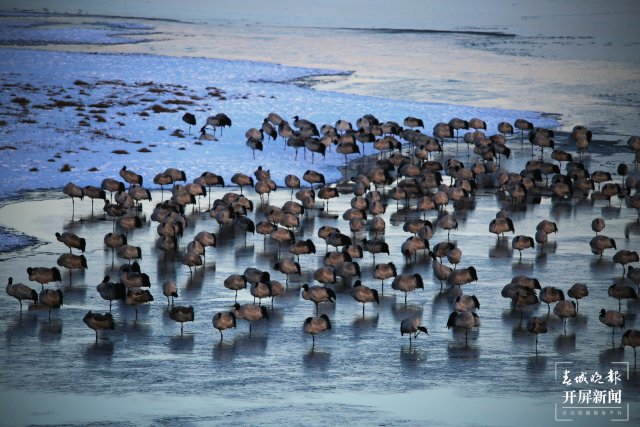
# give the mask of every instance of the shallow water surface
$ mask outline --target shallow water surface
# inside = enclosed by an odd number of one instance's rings
[[[103,248],[102,237],[114,228],[97,205],[92,216],[90,201],[76,201],[72,218],[71,201],[55,192],[40,193],[0,208],[0,223],[38,239],[41,244],[0,255],[2,277],[29,284],[25,269],[30,266],[54,266],[59,255],[68,250],[53,237],[54,231],[71,231],[87,239],[87,271],[63,272],[62,284],[54,284],[64,292],[65,306],[52,311],[23,308],[6,295],[0,309],[4,339],[0,360],[6,368],[0,378],[4,401],[29,402],[14,413],[16,423],[82,424],[107,420],[129,424],[170,424],[177,421],[197,424],[221,424],[233,419],[245,423],[277,424],[283,419],[295,425],[341,424],[350,420],[358,424],[512,425],[526,413],[524,424],[551,423],[556,403],[561,405],[566,387],[556,378],[557,362],[571,362],[575,369],[604,372],[619,362],[633,363],[632,349],[620,349],[621,330],[612,331],[598,320],[599,309],[618,309],[618,301],[607,296],[607,287],[621,280],[622,268],[612,262],[613,251],[607,251],[602,259],[590,253],[591,218],[605,217],[607,235],[616,239],[618,249],[638,249],[637,213],[615,198],[611,202],[586,200],[554,201],[543,195],[537,204],[515,207],[495,196],[495,188],[483,187],[472,199],[447,208],[459,220],[459,229],[451,231],[451,238],[464,252],[459,267],[475,266],[479,280],[463,287],[464,292],[478,296],[482,326],[469,332],[466,346],[464,331],[445,328],[452,305],[432,273],[430,258],[420,252],[417,261],[406,264],[398,249],[409,234],[402,231],[404,220],[421,214],[389,200],[384,218],[387,225],[384,236],[392,253],[376,255],[376,263],[393,261],[402,273],[420,273],[426,288],[409,294],[407,300],[386,282],[379,306],[362,308],[349,294],[350,282],[329,285],[337,291],[337,304],[320,304],[320,312],[329,315],[334,329],[317,337],[315,348],[301,329],[305,318],[316,314],[312,303],[300,298],[300,285],[313,282],[312,271],[321,266],[326,249],[316,230],[323,225],[336,225],[349,235],[348,222],[313,211],[302,217],[296,237],[314,239],[318,254],[301,256],[302,276],[291,276],[287,293],[269,306],[269,320],[256,322],[250,335],[246,321],[239,320],[237,329],[225,332],[223,341],[211,324],[211,316],[232,306],[235,294],[221,285],[226,277],[252,266],[271,272],[272,278],[285,282],[285,277],[272,268],[278,257],[278,244],[259,235],[244,235],[232,227],[220,228],[206,211],[207,199],[200,200],[201,210],[187,213],[188,226],[180,242],[180,253],[199,230],[216,233],[219,245],[206,251],[205,266],[190,273],[177,254],[155,250],[156,224],[149,220],[154,203],[169,196],[154,190],[152,203],[143,202],[143,228],[129,233],[130,244],[142,247],[141,269],[150,275],[155,302],[138,308],[138,320],[132,307],[114,303],[115,331],[101,332],[98,342],[81,320],[86,311],[105,312],[109,307],[94,288],[106,274],[114,278],[122,261]],[[565,334],[562,321],[542,305],[533,314],[549,318],[549,333],[540,336],[537,357],[534,350],[535,338],[521,324],[520,315],[499,292],[516,274],[539,278],[542,286],[556,286],[566,291],[575,281],[587,283],[591,295],[580,301],[578,317],[568,320]],[[523,251],[522,260],[511,248],[511,234],[499,239],[488,232],[488,223],[502,206],[511,210],[517,234],[534,235],[536,224],[544,218],[557,222],[559,230],[544,248]],[[174,303],[195,307],[195,322],[184,325],[184,335],[170,316],[160,285],[166,280],[176,280],[180,297]],[[623,403],[630,403],[632,418],[639,415],[640,378],[631,365],[629,379],[622,382]],[[418,313],[430,335],[421,334],[412,344],[398,333],[402,318]],[[380,283],[372,277],[373,258],[367,252],[359,261],[363,283],[381,291]],[[622,301],[627,328],[637,328],[638,301]],[[257,221],[263,219],[265,207],[252,189],[244,190],[256,205],[249,217]],[[329,202],[330,214],[341,214],[349,206],[350,196],[345,194]],[[289,189],[277,189],[268,202],[279,207],[291,197]],[[451,411],[460,404],[479,410],[475,414],[451,418]],[[512,158],[512,167],[528,157],[528,147]],[[237,294],[240,304],[253,302],[247,289]],[[446,231],[437,230],[430,245],[447,239]],[[213,189],[211,201],[233,189]],[[103,404],[115,404],[121,411],[108,411]],[[436,212],[427,212],[427,218],[435,222]],[[283,248],[281,257],[291,256]]]

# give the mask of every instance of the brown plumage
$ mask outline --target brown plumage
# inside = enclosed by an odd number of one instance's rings
[[[69,248],[70,253],[73,248],[81,250],[81,252],[85,252],[86,246],[86,240],[80,237],[75,234],[70,232],[66,232],[60,233],[56,232],[55,235],[58,241],[62,243]]]
[[[93,313],[90,311],[83,316],[83,322],[90,328],[94,330],[96,335],[96,343],[98,339],[98,330],[115,329],[115,325],[114,320],[111,313],[102,314],[98,313]]]
[[[536,334],[536,346],[535,344],[536,352],[537,356],[537,351],[538,335],[541,333],[547,333],[547,320],[542,318],[536,317],[532,317],[527,323],[527,331]]]
[[[331,330],[331,323],[327,315],[323,314],[324,315],[313,317],[307,317],[304,322],[303,329],[304,332],[311,335],[313,341],[312,348],[312,352],[315,347],[315,335],[328,330]]]
[[[173,320],[181,324],[181,336],[183,333],[183,327],[184,323],[189,321],[192,322],[194,321],[194,308],[191,306],[187,307],[183,306],[176,306],[171,308],[169,312],[169,317]]]
[[[405,293],[405,299],[405,305],[407,301],[407,296],[408,292],[412,292],[419,288],[424,289],[424,285],[423,280],[421,275],[417,273],[413,274],[402,274],[395,277],[392,283],[392,289],[401,291]]]
[[[28,277],[30,281],[35,281],[39,283],[43,286],[51,282],[61,282],[61,277],[60,270],[56,267],[49,268],[45,267],[28,267],[27,270]]]
[[[236,317],[234,312],[219,312],[213,316],[212,321],[213,327],[219,331],[220,335],[220,339],[222,342],[223,336],[222,331],[232,328],[236,329]]]
[[[123,166],[120,171],[119,174],[130,186],[133,184],[137,184],[141,186],[143,185],[143,176],[139,175],[133,171],[129,170],[127,170],[126,166]]]
[[[131,305],[134,307],[136,315],[135,314],[135,319],[137,322],[138,315],[138,311],[137,306],[146,303],[152,302],[154,299],[151,293],[147,289],[143,290],[141,289],[133,291],[134,290],[129,289],[127,293],[126,300],[127,305]]]
[[[233,307],[233,312],[237,319],[243,319],[249,321],[249,332],[251,335],[252,329],[252,323],[259,320],[263,318],[268,319],[268,313],[266,307],[262,306],[257,306],[250,304],[246,304],[241,306],[236,302]]]
[[[7,294],[15,298],[19,301],[20,305],[20,309],[22,310],[22,300],[32,300],[35,304],[38,300],[38,295],[36,291],[25,285],[21,283],[13,283],[13,278],[9,276],[8,281],[6,288]]]
[[[623,314],[617,311],[601,309],[599,317],[600,322],[612,328],[612,347],[614,347],[614,338],[615,328],[618,327],[622,330],[625,326],[625,318]]]
[[[58,308],[63,305],[63,295],[60,289],[55,290],[51,289],[43,289],[40,293],[38,298],[41,304],[49,307],[49,321],[51,318],[51,308]]]

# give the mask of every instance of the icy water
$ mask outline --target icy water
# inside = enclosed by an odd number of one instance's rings
[[[388,199],[384,237],[393,251],[377,256],[376,263],[395,262],[399,273],[419,273],[425,278],[425,290],[410,293],[407,301],[386,282],[380,305],[364,309],[349,294],[350,282],[329,285],[337,291],[337,304],[320,304],[320,312],[330,316],[334,330],[317,337],[315,350],[301,328],[305,318],[314,314],[313,304],[300,298],[300,285],[313,282],[312,271],[321,266],[326,244],[316,236],[318,227],[331,224],[349,234],[348,222],[314,212],[302,217],[296,237],[314,239],[318,254],[301,256],[302,276],[292,276],[285,296],[276,299],[267,319],[256,323],[250,335],[246,321],[239,320],[237,330],[226,331],[223,341],[211,324],[213,314],[230,309],[235,295],[221,284],[228,275],[253,267],[271,272],[272,278],[285,282],[285,276],[272,269],[279,256],[277,243],[249,234],[246,240],[237,228],[220,228],[205,210],[208,202],[203,198],[201,210],[187,214],[188,226],[180,243],[180,253],[197,232],[205,230],[216,233],[219,245],[206,253],[205,265],[192,273],[179,262],[179,254],[155,250],[156,223],[150,221],[152,206],[164,196],[153,191],[153,203],[143,203],[143,228],[129,233],[130,243],[142,247],[141,269],[150,275],[155,302],[140,308],[137,322],[133,308],[117,303],[112,307],[117,329],[101,334],[99,342],[81,320],[86,311],[105,312],[109,307],[94,288],[106,274],[116,278],[120,260],[103,247],[102,237],[114,228],[98,211],[92,216],[89,201],[77,202],[73,219],[70,200],[55,192],[28,193],[23,200],[0,208],[0,222],[41,240],[37,246],[2,255],[3,276],[23,277],[28,266],[53,266],[66,247],[51,237],[55,231],[70,231],[87,238],[88,271],[63,274],[64,306],[47,317],[47,310],[22,310],[8,296],[0,309],[4,338],[0,359],[4,364],[2,402],[12,408],[8,425],[114,423],[125,425],[220,424],[254,424],[333,425],[352,422],[358,425],[536,425],[553,423],[555,406],[562,405],[566,389],[556,372],[570,362],[576,371],[601,372],[618,369],[625,380],[618,384],[633,419],[637,419],[640,376],[633,368],[633,350],[620,348],[621,331],[616,329],[613,346],[610,329],[598,321],[599,309],[618,309],[618,301],[607,296],[607,287],[621,280],[621,267],[612,262],[609,250],[602,259],[590,253],[591,219],[600,216],[606,220],[605,234],[616,239],[618,249],[635,249],[640,235],[636,212],[614,197],[613,202],[584,200],[557,202],[545,196],[525,207],[509,207],[489,185],[466,202],[447,207],[461,225],[450,237],[464,252],[459,267],[475,266],[479,280],[462,288],[479,299],[482,326],[470,332],[467,346],[464,331],[445,328],[452,306],[433,274],[429,257],[419,253],[418,260],[407,265],[397,249],[410,234],[402,231],[404,220],[421,215]],[[550,313],[548,333],[539,337],[539,354],[535,356],[533,335],[520,325],[520,315],[499,292],[516,274],[539,278],[542,286],[556,286],[566,291],[574,282],[585,282],[591,294],[580,301],[578,317],[569,319],[565,335],[561,319]],[[537,222],[545,218],[557,222],[559,230],[544,248],[524,251],[521,261],[511,248],[511,234],[499,239],[488,232],[488,222],[502,206],[510,209],[517,234],[534,235]],[[181,337],[179,325],[170,319],[160,285],[166,280],[175,280],[180,291],[176,304],[195,307],[195,323],[187,323]],[[411,346],[399,333],[400,320],[417,313],[430,331],[418,337]],[[382,291],[379,281],[372,279],[373,255],[366,253],[360,263],[362,283]],[[622,302],[627,328],[637,328],[638,301]],[[349,207],[351,196],[344,194],[328,203],[330,214],[340,214]],[[248,216],[257,222],[263,218],[265,207],[253,190],[245,190],[257,208]],[[291,198],[288,189],[272,192],[269,203],[278,207]],[[529,158],[529,147],[522,148],[507,165],[512,168]],[[582,416],[579,425],[603,425],[604,419]],[[431,246],[448,238],[440,228],[431,240]],[[239,303],[253,302],[247,289],[238,293]],[[233,189],[212,191],[212,201]],[[543,303],[534,314],[547,317],[547,307]],[[426,216],[435,222],[433,210]],[[291,256],[283,249],[282,258]]]

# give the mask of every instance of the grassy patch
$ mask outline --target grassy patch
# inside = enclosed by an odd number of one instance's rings
[[[74,101],[60,100],[54,100],[52,105],[55,107],[61,108],[70,107],[81,107],[84,106],[80,103]]]
[[[88,169],[88,172],[95,172],[100,170],[96,167],[90,167],[92,168]]]
[[[68,172],[72,170],[72,168],[69,164],[65,164],[60,168],[60,172]]]
[[[19,105],[24,106],[28,105],[30,102],[27,98],[21,97],[14,97],[11,101],[11,102]]]
[[[175,109],[170,109],[158,104],[154,104],[150,109],[156,113],[174,113],[178,111]]]
[[[171,99],[163,101],[163,104],[182,105],[192,105],[195,103],[194,102],[190,100]]]
[[[151,152],[151,150],[145,147],[138,149],[137,151],[141,153],[147,153]]]
[[[0,151],[9,150],[11,150],[14,151],[18,149],[14,146],[10,145],[2,145],[4,146],[0,146]]]
[[[129,152],[125,150],[121,149],[117,149],[112,151],[113,154],[125,155],[129,154]]]

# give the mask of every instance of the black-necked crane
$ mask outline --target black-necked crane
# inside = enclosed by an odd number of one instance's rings
[[[319,184],[326,185],[326,183],[324,175],[316,171],[312,170],[308,170],[304,172],[303,177],[302,179],[306,182],[310,184],[310,185],[312,189],[314,184]]]
[[[188,132],[189,135],[190,133],[191,126],[195,126],[196,124],[196,119],[194,114],[187,112],[182,116],[182,121],[189,125]]]
[[[614,338],[615,328],[619,327],[622,330],[625,326],[625,318],[623,314],[618,311],[601,309],[599,316],[599,321],[612,329],[612,347],[615,346],[614,342]]]
[[[424,290],[424,283],[421,275],[417,273],[413,274],[402,274],[395,277],[392,283],[392,289],[401,291],[405,293],[404,298],[405,306],[407,302],[407,296],[408,292],[412,292],[419,288]]]
[[[203,261],[201,256],[195,251],[188,251],[182,255],[181,263],[189,267],[190,273],[191,278],[193,274],[192,267],[197,267],[203,265]]]
[[[452,270],[449,274],[447,279],[447,283],[450,287],[456,285],[461,286],[478,280],[477,272],[474,266],[469,267],[455,270]]]
[[[274,301],[275,297],[281,296],[286,294],[286,287],[280,282],[276,280],[269,280],[266,284],[269,290],[269,295],[271,298],[271,306],[273,310]]]
[[[490,222],[489,227],[489,232],[496,234],[497,237],[504,236],[504,232],[510,232],[515,233],[515,230],[513,222],[510,218],[495,218]]]
[[[586,284],[582,283],[575,283],[568,291],[568,297],[576,299],[576,312],[580,311],[579,310],[579,300],[589,295],[589,292]]]
[[[109,301],[109,312],[111,312],[112,304],[113,300],[125,300],[126,296],[126,286],[120,282],[114,283],[110,281],[110,276],[108,275],[104,277],[103,281],[98,284],[96,288],[102,299]]]
[[[236,173],[231,177],[231,182],[239,186],[242,195],[243,191],[243,187],[248,186],[254,187],[254,182],[253,178],[245,174],[241,173]]]
[[[412,339],[418,338],[417,337],[421,331],[428,335],[429,334],[427,328],[421,324],[421,320],[419,316],[412,316],[401,320],[400,328],[401,336],[408,333],[410,342],[410,348],[412,345]]]
[[[57,240],[62,243],[69,248],[70,254],[73,248],[78,249],[82,252],[85,252],[86,248],[86,239],[80,237],[73,233],[69,232],[65,232],[61,233],[57,232],[55,234]]]
[[[461,294],[463,295],[458,295],[454,301],[454,310],[458,312],[471,311],[478,309],[480,309],[480,305],[479,301],[475,295]]]
[[[271,292],[270,287],[265,283],[261,282],[257,282],[250,285],[250,293],[254,299],[254,305],[256,297],[258,300],[258,305],[261,306],[261,299],[271,297]]]
[[[278,242],[278,257],[280,256],[281,248],[282,244],[292,244],[295,240],[295,236],[292,231],[282,227],[276,227],[270,234],[270,238]]]
[[[310,286],[307,284],[303,284],[301,288],[302,290],[301,295],[303,299],[312,301],[315,305],[316,309],[316,315],[318,315],[318,303],[329,302],[335,303],[336,299],[336,294],[332,289],[321,286]]]
[[[432,259],[432,268],[435,275],[438,279],[441,285],[440,290],[442,293],[443,285],[443,281],[447,281],[453,269],[448,266],[444,265],[433,252],[429,252],[429,255]]]
[[[220,340],[223,341],[223,331],[232,328],[236,329],[236,317],[233,311],[228,312],[220,312],[214,315],[212,319],[212,323],[214,328],[218,330],[220,334]]]
[[[140,247],[127,244],[117,247],[116,251],[118,256],[129,261],[129,264],[133,260],[137,259],[141,259],[142,251]]]
[[[521,235],[516,235],[512,241],[512,248],[518,250],[520,255],[519,258],[521,261],[522,257],[522,250],[529,248],[535,248],[535,243],[533,238],[529,236]]]
[[[424,128],[424,124],[423,120],[415,117],[409,116],[403,120],[403,125],[412,129],[418,127]]]
[[[71,197],[72,201],[72,218],[75,212],[75,204],[74,199],[78,197],[81,201],[84,196],[84,192],[82,188],[77,185],[70,182],[63,187],[63,193]]]
[[[187,175],[184,170],[173,168],[166,168],[164,171],[165,174],[170,176],[174,183],[179,181],[183,182],[187,182]]]
[[[36,304],[38,300],[38,295],[36,291],[25,285],[21,283],[13,283],[13,278],[9,276],[6,288],[7,294],[15,298],[19,301],[20,305],[20,309],[22,310],[22,300],[31,300]]]
[[[217,128],[219,127],[222,135],[222,129],[225,127],[231,127],[232,123],[231,119],[224,113],[219,113],[211,117],[210,115],[207,119],[205,126],[212,126],[214,135]]]
[[[605,226],[605,220],[602,218],[598,217],[598,218],[593,219],[591,224],[591,228],[596,234],[596,235],[600,232],[604,230]]]
[[[288,287],[289,275],[294,274],[300,275],[301,271],[300,264],[292,260],[287,259],[283,259],[276,262],[273,266],[275,270],[280,272],[286,276],[286,284]]]
[[[176,282],[171,280],[169,280],[164,282],[162,287],[163,293],[163,295],[167,297],[167,304],[173,306],[174,302],[174,298],[178,298],[178,292]]]
[[[593,254],[598,255],[602,258],[603,254],[606,249],[617,249],[616,245],[615,240],[604,235],[597,235],[592,238],[589,244]]]
[[[608,295],[613,298],[617,299],[619,302],[619,311],[621,311],[621,299],[631,299],[633,300],[638,298],[638,294],[637,294],[636,290],[623,284],[612,284],[608,289]]]
[[[320,315],[322,316],[308,317],[306,318],[303,327],[303,331],[308,334],[312,335],[312,352],[315,348],[315,335],[331,329],[332,327],[329,318],[326,314]]]
[[[263,271],[257,268],[253,267],[247,267],[244,272],[243,275],[246,280],[248,284],[255,284],[259,282],[266,283],[271,280],[269,271]]]
[[[465,346],[469,345],[468,344],[468,331],[475,327],[479,327],[481,323],[479,316],[474,312],[465,311],[463,312],[453,311],[450,315],[447,322],[447,328],[449,329],[453,327],[465,329]]]
[[[370,240],[365,238],[362,239],[363,249],[368,252],[372,254],[373,258],[373,263],[375,266],[375,255],[381,253],[386,253],[388,256],[390,253],[390,251],[388,243],[381,239],[374,239]]]
[[[487,130],[487,126],[486,122],[478,118],[471,118],[468,123],[469,123],[469,128],[472,128],[476,130],[481,129]]]
[[[216,237],[214,233],[205,231],[204,230],[199,232],[194,236],[194,241],[196,241],[200,243],[204,248],[209,247],[216,247]]]
[[[184,322],[189,322],[187,321],[194,322],[194,308],[191,306],[187,307],[183,306],[173,306],[169,312],[169,317],[173,320],[181,324],[181,336],[183,333],[183,328]]]
[[[284,181],[287,188],[291,189],[291,198],[293,197],[293,193],[294,189],[299,189],[301,185],[300,179],[297,176],[289,174],[290,175],[286,175]]]
[[[101,183],[101,189],[105,190],[110,192],[111,199],[113,197],[113,193],[122,191],[123,192],[125,191],[125,187],[124,183],[115,179],[111,178],[105,178]]]
[[[571,317],[575,317],[577,315],[576,304],[574,301],[564,300],[560,300],[554,307],[554,314],[559,317],[563,319],[563,329],[566,336],[566,324],[567,318]]]
[[[131,230],[138,229],[142,228],[142,222],[139,216],[125,215],[127,216],[121,216],[116,222],[117,226],[121,229],[125,230],[126,235]]]
[[[83,255],[77,255],[70,253],[66,253],[59,256],[57,260],[57,265],[69,269],[69,281],[71,284],[71,277],[73,269],[78,269],[83,270],[88,268],[87,263],[86,257]]]
[[[384,264],[376,264],[373,271],[373,278],[381,280],[381,294],[384,295],[384,280],[397,277],[397,270],[395,264],[392,262]]]
[[[119,172],[119,174],[129,185],[130,186],[134,184],[137,184],[141,186],[143,185],[143,177],[135,172],[127,169],[126,165],[124,165]]]
[[[521,132],[521,143],[523,143],[524,139],[524,131],[526,130],[531,132],[534,128],[533,124],[525,119],[516,119],[514,123],[515,128],[519,129]]]
[[[358,302],[362,303],[362,313],[364,318],[365,310],[365,304],[376,302],[379,306],[379,298],[377,290],[368,287],[362,284],[361,280],[356,280],[350,292],[352,297]]]
[[[49,307],[48,314],[49,321],[51,318],[51,308],[58,308],[63,305],[63,295],[60,289],[55,290],[51,289],[43,289],[40,293],[38,298],[41,304]]]
[[[268,320],[268,312],[265,306],[258,306],[251,304],[246,304],[241,306],[237,302],[233,306],[233,312],[237,319],[243,319],[248,321],[249,325],[249,335],[252,331],[252,326],[253,322],[257,321],[263,318]]]
[[[234,302],[237,302],[237,295],[238,291],[247,287],[247,280],[245,276],[237,274],[232,274],[225,279],[223,283],[226,288],[235,291],[235,297]]]
[[[469,122],[465,120],[456,117],[451,119],[448,124],[450,127],[456,131],[456,143],[458,142],[459,132],[460,129],[467,130],[469,129]]]
[[[120,247],[127,244],[127,237],[123,234],[114,233],[110,232],[105,235],[103,240],[105,245],[106,246],[112,249],[112,265],[114,260],[115,254],[115,250]]]
[[[429,250],[429,241],[425,239],[421,238],[417,236],[411,236],[404,241],[401,245],[400,250],[405,259],[405,264],[411,261],[412,257],[417,262],[417,253],[420,251],[425,251]]]
[[[134,307],[135,311],[135,319],[137,322],[138,316],[138,305],[151,302],[155,300],[149,290],[144,289],[133,290],[129,289],[126,296],[126,304]]]
[[[536,357],[537,355],[538,335],[541,333],[547,333],[547,319],[537,317],[533,317],[528,320],[527,325],[527,331],[534,333],[536,337],[535,344]]]
[[[447,230],[447,239],[449,242],[450,234],[450,230],[458,230],[458,222],[456,218],[452,215],[444,211],[444,214],[440,215],[436,222],[436,226],[445,230]]]
[[[506,122],[499,122],[497,126],[497,130],[503,135],[509,134],[513,134],[514,129],[512,125],[510,123]]]
[[[623,269],[622,273],[623,277],[626,271],[625,265],[631,263],[640,261],[640,259],[637,251],[619,250],[613,257],[613,262],[617,264],[621,264]]]
[[[553,303],[564,300],[564,292],[560,289],[552,286],[548,286],[541,289],[539,297],[540,300],[548,305],[548,313],[550,313],[550,304]]]
[[[174,182],[172,178],[167,174],[163,172],[156,174],[153,179],[153,183],[160,186],[161,188],[161,197],[163,197],[163,192],[165,184],[166,185],[173,184]]]
[[[316,249],[315,245],[311,239],[307,239],[305,240],[295,240],[289,247],[287,251],[293,255],[295,255],[299,263],[299,255],[316,254]]]
[[[512,300],[514,309],[520,312],[520,326],[521,328],[524,312],[532,313],[539,305],[539,300],[537,295],[533,289],[526,287],[516,285],[512,285],[514,289],[510,296]],[[505,289],[503,289],[503,296],[505,296]]]
[[[640,346],[640,331],[635,329],[629,329],[623,334],[621,343],[623,347],[626,346],[631,346],[634,351],[634,371],[637,363],[636,347]]]
[[[90,311],[83,316],[83,321],[87,326],[95,331],[96,339],[96,344],[98,340],[98,330],[115,329],[115,323],[111,313],[101,314]]]
[[[270,141],[271,139],[275,141],[278,135],[276,130],[273,124],[269,122],[268,118],[265,118],[261,126],[261,130],[264,134],[265,132],[269,138]]]
[[[449,250],[446,254],[447,259],[449,263],[454,265],[454,270],[456,269],[457,265],[458,264],[459,264],[461,260],[462,252],[460,248],[459,247],[455,247],[455,248]]]
[[[44,289],[44,285],[53,282],[61,282],[61,275],[60,270],[56,267],[28,267],[27,270],[28,277],[30,281],[35,281],[41,284],[43,290]]]
[[[85,196],[91,199],[92,209],[92,213],[93,215],[93,210],[94,200],[97,199],[106,200],[106,194],[104,190],[95,186],[90,185],[83,187],[84,196]]]
[[[120,280],[129,290],[144,287],[150,287],[150,280],[149,276],[145,273],[141,273],[139,266],[135,261],[132,265],[126,264],[120,267],[119,276]]]

